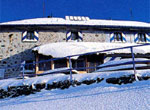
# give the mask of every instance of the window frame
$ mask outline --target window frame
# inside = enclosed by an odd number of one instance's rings
[[[34,36],[34,31],[27,31],[27,35],[26,39],[30,40],[34,40],[35,39]]]
[[[80,58],[80,57],[76,60],[72,60],[72,67],[75,69],[77,69],[77,71],[86,71],[86,63],[85,58]]]
[[[36,35],[35,34],[36,31],[30,30],[29,31],[25,31],[22,33],[22,42],[37,42],[38,40],[35,38]],[[30,39],[30,37],[34,37]],[[30,34],[30,36],[28,36]],[[25,32],[25,35],[24,35]],[[26,36],[26,37],[25,36]],[[38,36],[37,37],[38,37]],[[24,37],[25,37],[25,38]],[[24,38],[24,39],[23,39]]]
[[[146,43],[147,42],[147,39],[146,39],[146,33],[138,33],[137,35],[138,35],[138,43]],[[144,38],[143,38],[144,35]],[[143,40],[143,39],[145,39]]]
[[[114,32],[114,42],[123,42],[123,36],[121,32]],[[120,39],[119,37],[120,34]]]
[[[71,33],[71,40],[74,41],[79,40],[79,36],[78,32],[74,32],[76,31],[72,32]]]
[[[68,32],[67,33],[66,38],[66,42],[75,41],[80,42],[78,41],[83,41],[83,39],[82,32],[78,31],[70,31]],[[69,38],[69,39],[68,40],[68,38]]]

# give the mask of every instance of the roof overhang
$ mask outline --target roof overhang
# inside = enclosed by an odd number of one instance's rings
[[[33,51],[35,51],[39,54],[41,54],[47,56],[52,56],[54,58],[60,58],[69,56],[74,56],[74,59],[78,58],[81,55],[83,55],[87,53],[97,54],[104,53],[109,54],[113,54],[117,53],[118,54],[123,53],[128,54],[130,53],[131,55],[131,51],[130,48],[118,49],[110,51],[104,51],[110,49],[126,47],[131,46],[135,46],[140,44],[124,43],[106,43],[90,42],[61,42],[59,43],[51,43],[39,46],[34,48]],[[133,51],[134,51],[135,54],[145,54],[150,53],[150,44],[146,45],[138,47],[134,47]],[[73,55],[78,55],[76,56]]]

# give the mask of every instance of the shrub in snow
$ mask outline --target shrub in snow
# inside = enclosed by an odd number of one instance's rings
[[[115,84],[120,84],[118,85],[125,84],[132,83],[137,80],[135,80],[135,75],[129,75],[127,76],[122,76],[117,78],[113,77],[115,78],[110,78],[106,79],[107,84],[108,83]]]
[[[131,83],[135,81],[135,75],[133,74],[128,74],[125,72],[124,71],[122,75],[121,72],[118,72],[118,76],[116,73],[111,73],[105,74],[107,73],[101,74],[88,74],[82,75],[84,74],[77,75],[73,75],[73,80],[74,81],[70,82],[69,77],[68,75],[57,75],[46,77],[48,76],[38,77],[34,78],[25,80],[23,84],[22,81],[23,80],[10,80],[2,81],[0,87],[0,99],[8,97],[15,97],[23,95],[27,95],[35,93],[41,91],[41,89],[45,89],[49,90],[54,89],[66,89],[70,87],[71,86],[78,86],[82,84],[90,85],[91,84],[95,83],[99,83],[104,80],[105,77],[107,83],[116,84],[120,84],[118,85]],[[139,80],[146,80],[150,79],[150,76],[147,76],[148,71],[145,72],[145,73],[140,76],[140,75],[137,76]]]
[[[9,95],[9,97],[17,97],[22,95],[26,95],[33,94],[34,93],[34,89],[33,91],[32,86],[24,85],[22,86],[16,86],[8,87],[8,91],[7,91]]]
[[[6,91],[4,89],[0,89],[0,99],[2,99],[10,96],[10,94]]]
[[[46,89],[49,90],[58,88],[62,89],[69,88],[71,84],[69,80],[67,80],[63,81],[54,82],[51,84],[47,84]]]
[[[46,86],[46,84],[44,83],[38,83],[40,84],[35,84],[35,87],[37,91],[41,91],[40,90],[45,88]]]
[[[104,78],[97,78],[96,81],[98,83],[104,80]]]
[[[50,90],[53,89],[53,84],[47,84],[46,86],[46,90]]]
[[[81,83],[89,85],[95,83],[97,81],[95,80],[85,80]]]
[[[119,84],[119,82],[118,78],[110,78],[106,79],[107,84],[108,83],[115,84]]]
[[[141,78],[144,80],[149,80],[150,78],[150,76],[145,76]]]
[[[142,77],[138,77],[139,81],[145,80],[149,80],[150,78],[150,76],[140,76]]]
[[[76,80],[74,80],[72,84],[74,85],[72,86],[78,86],[82,84],[82,83]]]

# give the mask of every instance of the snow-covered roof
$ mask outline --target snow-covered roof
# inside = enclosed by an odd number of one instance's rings
[[[69,56],[79,54],[84,54],[89,52],[102,51],[108,49],[118,48],[123,47],[136,45],[138,44],[126,43],[107,43],[91,42],[59,42],[57,43],[51,43],[39,46],[40,47],[36,47],[32,50],[35,51],[36,51],[40,54],[46,55],[47,56],[51,56],[55,58],[57,58]],[[135,53],[142,53],[140,54],[150,53],[150,45],[147,46],[136,47],[135,46],[133,50],[134,52]],[[105,53],[109,53],[107,54],[116,53],[131,53],[130,47],[129,49],[123,49],[106,52],[102,52]],[[75,60],[77,57],[75,58],[74,56]]]
[[[111,71],[115,70],[124,69],[128,69],[133,68],[133,64],[123,64],[126,63],[134,61],[133,60],[132,58],[127,58],[125,59],[121,59],[110,61],[107,62],[98,66],[99,67],[101,68],[95,71],[96,72]],[[136,61],[145,61],[149,62],[149,59],[145,58],[135,58],[134,60]],[[136,64],[135,67],[137,68],[138,67],[142,67],[147,66],[149,65],[142,63],[144,64]]]
[[[76,21],[74,20],[65,19],[61,18],[35,18],[33,19],[29,19],[16,21],[12,21],[8,22],[0,23],[0,25],[69,25],[82,26],[80,25],[87,26],[97,26],[112,27],[127,27],[142,28],[150,28],[150,24],[149,23],[134,21],[129,21],[113,20],[103,20],[97,19],[81,20],[78,21],[77,19]]]

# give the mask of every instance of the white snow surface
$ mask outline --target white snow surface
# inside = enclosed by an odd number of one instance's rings
[[[83,85],[76,87],[71,87],[68,89],[63,90],[57,89],[49,91],[47,90],[43,90],[40,92],[27,96],[22,96],[15,98],[0,99],[0,110],[150,110],[150,80],[145,81],[135,82],[131,84],[121,85],[117,85],[107,84],[104,82],[87,86],[88,85]]]
[[[70,75],[66,75],[62,73],[59,73],[55,74],[51,74],[43,76],[34,77],[25,79],[24,80],[22,79],[17,79],[13,78],[9,79],[0,80],[0,88],[5,89],[6,91],[7,87],[16,86],[20,86],[24,84],[27,85],[42,84],[40,83],[52,84],[54,82],[62,81],[66,80],[70,80]],[[107,79],[105,78],[115,77],[119,77],[125,75],[129,75],[134,74],[134,71],[133,70],[123,71],[105,72],[97,72],[93,73],[79,74],[73,74],[73,80],[76,80],[81,82],[85,80],[96,79],[99,77],[99,78],[103,78]],[[148,74],[150,77],[150,70],[148,69],[146,70],[137,70],[137,73],[143,76],[147,76]]]
[[[127,59],[122,59],[109,61],[105,63],[98,66],[98,67],[102,67],[106,66],[119,64],[124,63],[130,62],[133,61],[133,59],[131,58],[125,58]],[[149,61],[149,59],[145,58],[134,58],[134,62],[135,61]]]
[[[40,54],[46,55],[49,56],[49,55],[55,58],[57,58],[69,56],[78,54],[82,54],[90,52],[101,51],[108,49],[111,49],[125,47],[130,46],[137,45],[139,44],[126,43],[122,44],[124,43],[106,43],[90,42],[60,42],[56,43],[51,43],[39,46],[34,48],[33,51],[37,51]],[[140,54],[150,53],[150,45],[146,45],[148,46],[135,47],[133,50],[134,53],[142,53]],[[102,53],[106,53],[110,54],[115,53],[131,53],[130,47],[129,49],[122,49],[104,52],[100,52]],[[73,57],[75,59],[79,57]]]
[[[133,68],[133,64],[130,64],[126,65],[122,65],[111,67],[107,67],[96,70],[96,72],[109,71],[117,70],[120,69],[124,69]],[[147,64],[136,64],[135,67],[142,67],[147,66]]]
[[[105,20],[95,19],[91,19],[87,21],[74,21],[66,20],[62,18],[35,18],[33,19],[28,19],[16,21],[12,21],[8,22],[0,23],[0,25],[80,25],[95,26],[115,26],[130,27],[146,27],[146,28],[148,27],[149,29],[150,25],[149,23],[134,21],[129,21],[113,20]]]
[[[131,84],[121,85],[117,85],[107,84],[105,80],[100,83],[96,84],[96,83],[88,86],[83,84],[83,85],[76,87],[71,87],[68,89],[62,90],[58,89],[50,90],[42,90],[42,91],[35,94],[32,94],[28,96],[21,96],[16,98],[12,98],[0,99],[0,110],[150,110],[150,80],[145,81],[135,82]],[[75,74],[73,75],[73,79],[80,81],[92,79],[94,79],[98,77],[102,78],[117,77],[125,75],[133,74],[133,71],[118,71],[116,72],[101,72],[85,74]],[[53,75],[49,75],[37,77],[26,79],[24,80],[24,84],[31,85],[33,85],[37,83],[44,83],[51,84],[52,82],[61,81],[68,79],[69,79],[69,75],[59,74],[51,74]],[[0,86],[1,88],[5,88],[9,86],[19,85],[23,85],[23,80],[9,79],[5,79],[7,80],[0,80]],[[145,76],[150,75],[150,70],[137,70],[138,74]]]
[[[115,66],[110,66],[113,65],[125,63],[132,61],[133,61],[132,58],[127,58],[125,59],[115,60],[106,62],[106,63],[100,65],[97,67],[102,67],[94,72],[96,72],[109,71],[121,69],[133,68],[133,64],[127,64]],[[149,59],[145,58],[136,58],[133,60],[138,61],[149,61]],[[135,64],[135,67],[140,67],[147,66],[149,65],[142,63],[144,64]],[[104,67],[107,66],[109,67]]]

